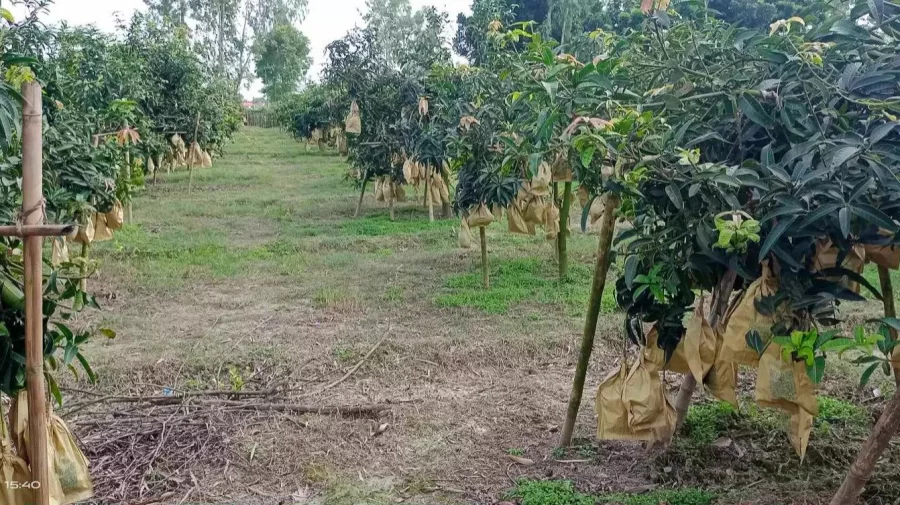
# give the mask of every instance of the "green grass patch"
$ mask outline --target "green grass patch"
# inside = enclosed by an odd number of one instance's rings
[[[685,429],[690,442],[697,445],[707,445],[711,443],[722,433],[726,431],[733,422],[738,413],[728,402],[716,401],[691,405],[685,418]]]
[[[819,395],[817,399],[820,414],[815,418],[815,433],[819,436],[825,436],[833,429],[847,430],[857,434],[864,434],[868,432],[871,421],[870,417],[866,410],[852,403],[832,397]]]
[[[490,290],[483,287],[480,271],[450,276],[446,282],[446,292],[437,296],[433,302],[440,307],[470,307],[494,314],[505,314],[515,303],[532,302],[544,305],[548,304],[564,306],[571,315],[583,315],[586,306],[590,288],[592,273],[588,265],[574,264],[569,266],[568,280],[559,282],[555,264],[536,259],[527,258],[496,261],[492,265]],[[616,308],[613,290],[605,289],[601,307],[602,312],[613,312]]]
[[[611,493],[599,495],[590,495],[582,493],[576,490],[571,481],[557,480],[547,480],[543,481],[523,479],[519,481],[516,487],[506,495],[506,499],[517,499],[520,505],[593,505],[597,503],[615,503],[623,505],[657,505],[664,503],[671,505],[710,505],[715,498],[715,494],[692,488],[669,490],[655,490],[650,492],[638,494],[620,493]]]
[[[375,214],[354,219],[341,224],[340,228],[343,232],[351,235],[370,236],[402,235],[441,230],[449,230],[456,221],[450,220],[438,220],[431,222],[417,215],[403,216],[398,217],[395,221],[391,221],[389,215]]]

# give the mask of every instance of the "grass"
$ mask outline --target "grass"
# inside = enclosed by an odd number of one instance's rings
[[[610,493],[598,495],[590,495],[582,493],[576,490],[572,482],[563,480],[534,480],[524,479],[519,481],[514,489],[507,494],[507,499],[517,499],[520,505],[593,505],[599,503],[614,503],[624,505],[657,505],[664,503],[671,505],[710,505],[716,497],[712,493],[692,488],[670,490],[662,489],[639,494],[621,493]]]
[[[434,302],[438,307],[471,307],[493,314],[505,314],[515,305],[528,302],[543,305],[562,306],[571,316],[581,316],[585,310],[590,288],[591,272],[588,266],[581,264],[570,265],[568,279],[562,282],[558,280],[556,266],[550,262],[529,258],[522,259],[504,259],[491,265],[491,289],[484,289],[480,271],[450,276],[447,280],[445,292],[435,297]],[[600,309],[604,312],[611,312],[615,310],[614,294],[611,289],[605,289]]]

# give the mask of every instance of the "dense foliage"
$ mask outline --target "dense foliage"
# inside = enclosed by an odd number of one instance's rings
[[[210,73],[192,49],[187,30],[159,17],[138,14],[114,36],[89,28],[47,27],[36,21],[36,14],[47,8],[43,2],[31,2],[32,12],[18,24],[5,14],[2,29],[3,78],[0,111],[3,143],[0,155],[0,221],[13,224],[21,219],[21,139],[19,130],[21,109],[17,90],[23,81],[36,79],[43,87],[45,221],[88,225],[97,213],[107,213],[122,202],[128,202],[141,187],[151,160],[173,155],[171,137],[175,134],[218,154],[240,123],[239,101],[233,85]],[[91,333],[86,329],[77,332],[70,327],[71,316],[87,307],[99,308],[94,298],[83,290],[83,279],[93,273],[97,265],[88,259],[85,246],[81,255],[46,265],[44,310],[45,322],[45,356],[50,370],[80,364],[91,380],[95,377],[79,348]],[[23,270],[20,238],[8,237],[0,240],[0,283],[3,295],[0,305],[0,391],[10,394],[24,386]],[[60,397],[52,375],[48,375],[54,396]],[[100,331],[108,336],[115,335],[109,330]],[[53,250],[65,243],[57,240]]]

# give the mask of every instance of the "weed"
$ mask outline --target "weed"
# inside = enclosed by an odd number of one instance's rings
[[[691,405],[685,419],[685,426],[690,442],[697,445],[707,445],[714,441],[723,431],[727,430],[730,423],[734,420],[736,413],[735,409],[727,402],[718,401]]]
[[[582,444],[577,447],[577,451],[580,457],[587,459],[593,459],[596,455],[596,450],[594,446],[589,444]]]
[[[817,397],[819,409],[819,414],[815,419],[815,429],[817,435],[824,436],[833,428],[842,428],[855,433],[865,434],[871,422],[868,413],[862,408],[852,403],[829,396],[821,395]]]
[[[591,274],[589,267],[581,264],[569,265],[569,279],[561,283],[556,277],[556,268],[551,262],[528,258],[505,260],[493,263],[492,268],[490,289],[483,289],[480,271],[451,276],[446,283],[449,292],[435,297],[434,303],[441,307],[473,307],[488,313],[505,314],[514,303],[531,302],[543,305],[551,304],[564,306],[571,315],[578,316],[583,314],[590,288]],[[603,312],[610,312],[616,309],[612,290],[605,290],[602,308]]]
[[[715,498],[714,494],[702,490],[691,488],[668,490],[656,490],[643,494],[612,493],[593,496],[578,492],[570,481],[551,480],[541,481],[523,479],[518,482],[515,489],[506,494],[506,499],[517,499],[521,505],[593,505],[597,503],[617,503],[623,505],[657,505],[663,503],[670,505],[709,505]]]
[[[402,302],[404,298],[404,290],[403,286],[390,286],[386,291],[384,297],[385,300],[391,302]]]
[[[353,352],[349,349],[342,347],[335,347],[333,351],[334,358],[341,362],[346,362],[351,360],[353,356]]]
[[[509,448],[507,451],[508,455],[520,457],[524,456],[525,451],[523,449],[519,448]]]

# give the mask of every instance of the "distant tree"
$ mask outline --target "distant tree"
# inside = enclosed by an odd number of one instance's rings
[[[274,101],[296,91],[301,80],[305,75],[311,64],[311,59],[309,55],[309,39],[293,26],[288,24],[281,24],[276,26],[261,39],[257,39],[253,49],[255,60],[256,74],[262,81],[264,86],[263,90],[269,100]]]

